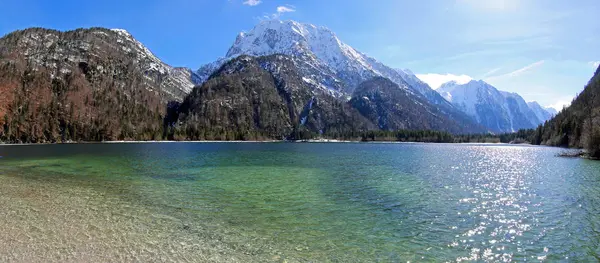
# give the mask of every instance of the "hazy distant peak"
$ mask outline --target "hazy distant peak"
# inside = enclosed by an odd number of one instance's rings
[[[430,74],[416,74],[416,76],[424,82],[428,84],[432,89],[438,89],[443,85],[447,83],[452,83],[456,85],[462,85],[469,82],[474,79],[467,75],[442,74],[428,73]]]

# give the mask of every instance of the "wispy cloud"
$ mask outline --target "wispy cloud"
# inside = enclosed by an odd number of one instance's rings
[[[568,107],[571,104],[572,100],[565,99],[561,99],[553,104],[545,106],[548,107],[553,108],[557,111],[561,111],[564,107]]]
[[[421,80],[426,83],[433,89],[438,89],[443,84],[452,81],[457,81],[457,82],[462,84],[467,83],[473,79],[469,76],[465,75],[442,74],[435,74],[432,73],[428,74],[416,74],[417,77]]]
[[[262,1],[260,0],[247,0],[243,2],[244,5],[255,6],[256,6],[262,3]]]
[[[293,12],[295,12],[296,11],[294,6],[288,5],[286,6],[278,6],[276,10],[277,10],[277,13],[275,14],[280,15],[284,13]]]
[[[542,60],[535,62],[524,67],[505,74],[494,76],[488,77],[487,80],[499,79],[504,78],[510,78],[519,76],[540,66],[544,64],[546,60]]]
[[[457,0],[456,3],[459,4],[468,5],[478,9],[489,10],[499,10],[497,11],[505,10],[514,9],[518,8],[520,1],[518,0],[487,0],[483,1],[479,0]]]
[[[491,76],[495,73],[499,71],[500,70],[502,69],[500,68],[496,68],[492,69],[487,72],[480,77],[480,79],[484,79]]]
[[[264,19],[277,19],[283,15],[283,14],[288,13],[294,12],[296,11],[295,6],[290,5],[287,5],[283,6],[279,6],[276,8],[276,12],[270,15],[265,15],[261,18]]]
[[[538,61],[524,67],[509,73],[507,75],[513,77],[518,76],[524,73],[540,66],[544,64],[546,62],[543,60],[539,61]]]
[[[591,67],[598,68],[600,65],[600,61],[591,61],[587,63],[589,64],[587,65],[593,66]]]
[[[486,57],[492,56],[507,55],[513,52],[512,50],[502,49],[483,49],[485,50],[469,51],[465,52],[456,54],[448,57],[445,57],[444,60],[451,61],[463,61],[467,59],[474,58],[480,58],[485,56]]]

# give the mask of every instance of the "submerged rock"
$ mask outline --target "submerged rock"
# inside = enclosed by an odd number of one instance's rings
[[[586,153],[582,150],[566,150],[556,155],[559,157],[576,158],[581,157],[585,157],[586,155]]]

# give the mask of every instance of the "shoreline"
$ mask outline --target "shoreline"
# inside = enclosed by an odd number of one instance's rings
[[[228,141],[224,140],[200,140],[186,141],[164,140],[140,141],[129,141],[125,140],[115,141],[90,141],[68,142],[46,143],[4,143],[0,142],[0,146],[17,146],[40,145],[58,145],[81,144],[142,144],[165,143],[351,143],[392,144],[416,144],[420,143],[431,144],[448,144],[497,145],[541,146],[546,147],[551,147],[564,148],[564,147],[541,145],[535,145],[528,143],[515,144],[498,142],[430,142],[408,141],[373,141],[351,140],[323,139],[311,139],[309,140],[232,140]]]

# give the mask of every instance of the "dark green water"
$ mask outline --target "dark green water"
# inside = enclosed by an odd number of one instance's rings
[[[282,143],[156,143],[152,144],[97,144],[73,145],[0,146],[0,253],[0,261],[72,261],[341,262],[537,261],[595,262],[600,260],[600,162],[554,157],[561,149],[556,148],[498,145],[316,143],[304,144]]]

